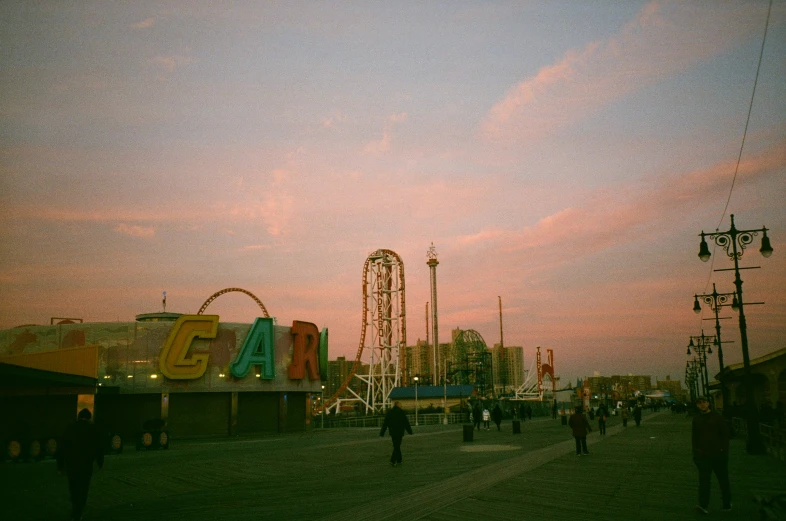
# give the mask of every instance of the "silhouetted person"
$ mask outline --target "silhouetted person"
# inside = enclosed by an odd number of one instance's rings
[[[633,414],[634,420],[636,424],[636,427],[639,427],[641,423],[642,417],[642,410],[641,406],[637,404],[635,408],[634,409]]]
[[[599,435],[606,435],[606,424],[607,420],[608,412],[605,405],[601,405],[598,409],[597,414],[599,430]]]
[[[473,417],[474,427],[476,427],[478,431],[482,428],[480,427],[481,421],[481,410],[478,404],[476,404],[473,409],[472,413]]]
[[[502,412],[498,404],[493,408],[491,415],[492,413],[492,419],[496,425],[499,431],[501,430]]]
[[[557,415],[558,409],[557,401],[555,400],[553,404],[552,411],[552,415],[553,419],[557,419]]]
[[[629,418],[629,410],[627,405],[624,405],[621,410],[621,415],[622,419],[623,427],[627,427],[627,423]]]
[[[406,430],[411,436],[412,432],[410,424],[406,415],[400,407],[400,402],[396,401],[393,406],[386,414],[383,425],[380,432],[380,437],[384,437],[385,431],[389,429],[393,445],[393,451],[390,460],[391,466],[395,467],[402,463],[401,443]]]
[[[710,497],[710,483],[712,472],[716,474],[721,491],[723,510],[731,510],[731,495],[728,471],[729,437],[728,427],[722,416],[710,409],[708,399],[701,395],[696,401],[698,412],[692,421],[692,440],[693,460],[699,471],[699,504],[696,509],[707,515]]]
[[[591,426],[588,419],[583,413],[582,406],[579,405],[569,419],[568,423],[572,430],[572,433],[575,440],[576,450],[576,455],[589,455],[586,443],[586,437],[589,432],[591,432]]]
[[[69,426],[63,436],[57,454],[58,471],[66,474],[68,479],[72,510],[71,516],[72,520],[80,520],[86,503],[94,462],[98,465],[99,469],[103,468],[104,458],[100,434],[96,426],[90,422],[92,415],[88,409],[82,409],[78,414],[78,420]]]

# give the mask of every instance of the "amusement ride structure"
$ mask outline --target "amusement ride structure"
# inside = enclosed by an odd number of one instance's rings
[[[247,295],[254,300],[263,312],[264,317],[269,318],[269,314],[261,300],[249,291],[241,288],[233,288],[226,288],[219,291],[210,296],[202,305],[197,314],[202,315],[208,306],[221,295],[232,292],[239,292]],[[164,306],[165,304],[165,299],[166,293],[164,293]]]
[[[333,396],[324,400],[324,412],[341,410],[342,404],[353,403],[362,407],[367,414],[383,412],[391,406],[390,392],[408,378],[403,373],[406,342],[406,320],[404,266],[400,256],[392,250],[378,249],[369,255],[364,263],[362,285],[363,315],[359,347],[350,372]],[[452,341],[452,349],[445,366],[446,376],[452,383],[474,385],[479,396],[494,395],[492,356],[481,334],[474,330],[461,330]],[[550,380],[552,394],[557,390],[552,349],[547,349],[547,363],[543,364],[539,345],[537,355],[527,374],[525,381],[515,392],[514,400],[543,401],[545,388],[544,379]],[[239,292],[247,295],[255,301],[266,318],[270,315],[260,299],[246,289],[231,287],[216,292],[203,303],[197,314],[201,315],[214,300],[227,293]],[[355,377],[362,382],[360,394],[349,385]],[[357,373],[361,366],[368,366],[368,372],[364,374]]]
[[[403,380],[400,368],[406,365],[398,362],[403,358],[406,344],[406,323],[404,266],[400,256],[392,250],[378,249],[369,255],[364,264],[362,286],[363,315],[360,342],[354,362],[346,379],[331,398],[325,399],[324,406],[326,412],[332,410],[339,412],[343,403],[352,402],[363,407],[366,413],[383,412],[391,406],[390,393]],[[359,394],[349,386],[353,378],[358,378],[364,383],[365,393]],[[368,360],[368,374],[358,374],[358,368]],[[370,343],[365,343],[370,326]]]
[[[534,362],[536,365],[536,371],[532,372],[532,366],[527,372],[527,377],[522,385],[515,391],[515,400],[519,400],[542,401],[544,396],[544,376],[548,377],[551,382],[551,387],[552,397],[556,391],[556,379],[554,373],[553,350],[547,348],[547,364],[542,364],[540,349],[538,345],[536,358]],[[537,375],[537,380],[534,379]]]

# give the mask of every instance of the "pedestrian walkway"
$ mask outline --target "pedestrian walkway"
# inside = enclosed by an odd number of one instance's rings
[[[438,425],[415,428],[415,435],[403,438],[403,466],[393,468],[387,464],[392,447],[389,437],[379,438],[377,429],[327,429],[282,436],[177,442],[167,451],[125,453],[107,457],[105,468],[95,473],[84,520],[187,519],[191,521],[283,519],[368,520],[513,520],[530,519],[571,520],[663,520],[704,519],[760,520],[755,494],[786,493],[786,465],[770,457],[745,455],[743,440],[733,440],[730,466],[734,511],[721,513],[717,482],[713,484],[710,516],[699,516],[695,510],[697,495],[697,474],[690,457],[690,418],[665,412],[646,415],[639,429],[632,422],[624,429],[616,416],[610,419],[606,437],[594,431],[588,436],[589,456],[576,457],[570,430],[558,420],[544,418],[522,423],[521,434],[513,434],[510,421],[503,422],[503,431],[474,431],[473,442],[463,442],[462,425]],[[67,520],[68,502],[66,479],[56,475],[54,463],[0,464],[0,504],[6,520]]]

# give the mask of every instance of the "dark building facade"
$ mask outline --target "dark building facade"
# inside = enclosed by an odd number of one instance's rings
[[[187,315],[162,313],[139,315],[134,323],[67,323],[45,326],[26,326],[0,331],[0,363],[4,381],[0,389],[0,413],[6,421],[0,423],[0,440],[16,436],[39,438],[58,435],[83,406],[91,410],[96,423],[131,440],[148,420],[162,421],[173,438],[276,432],[302,431],[310,425],[312,402],[321,392],[322,381],[327,379],[328,333],[310,322],[294,321],[291,326],[278,326],[272,318],[258,318],[251,324],[219,322],[219,315]]]

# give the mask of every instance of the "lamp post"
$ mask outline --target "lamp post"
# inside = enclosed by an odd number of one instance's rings
[[[731,424],[731,406],[728,387],[725,383],[724,367],[721,333],[720,319],[719,315],[720,309],[726,306],[730,306],[736,311],[739,307],[735,293],[717,293],[715,282],[713,284],[713,292],[710,294],[695,294],[693,310],[696,314],[701,313],[701,307],[699,303],[699,299],[709,305],[715,316],[716,341],[719,363],[721,388],[723,403],[723,415],[727,422]]]
[[[418,389],[419,377],[415,375],[414,379],[415,385],[415,423],[417,427],[418,425]]]
[[[691,370],[691,366],[690,361],[686,361],[685,376],[685,383],[690,393],[690,398],[691,404],[695,399],[693,384],[693,378]]]
[[[712,239],[716,245],[721,246],[734,263],[736,296],[738,305],[739,323],[743,358],[746,398],[746,411],[748,431],[748,436],[746,448],[749,454],[761,454],[766,451],[760,435],[757,408],[755,402],[753,384],[751,376],[750,361],[748,349],[747,328],[744,311],[742,286],[743,282],[740,276],[739,258],[743,255],[746,246],[753,242],[753,238],[761,231],[763,235],[759,252],[767,259],[773,252],[767,233],[767,228],[747,230],[739,230],[734,226],[734,214],[730,214],[731,226],[726,232],[700,233],[701,239],[699,257],[704,262],[708,261],[711,255],[705,237]]]
[[[707,336],[702,332],[700,336],[691,336],[687,351],[687,355],[691,355],[691,348],[693,347],[696,352],[698,359],[701,372],[703,390],[703,394],[709,396],[709,378],[706,361],[707,359],[707,354],[712,354],[712,349],[711,347],[714,337]]]
[[[686,382],[690,383],[691,399],[692,403],[699,396],[700,392],[699,385],[699,381],[697,365],[697,361],[695,358],[686,362]]]
[[[324,393],[325,385],[321,385],[321,396],[320,403],[322,411],[321,426],[324,430],[324,419],[326,412],[324,405]]]

